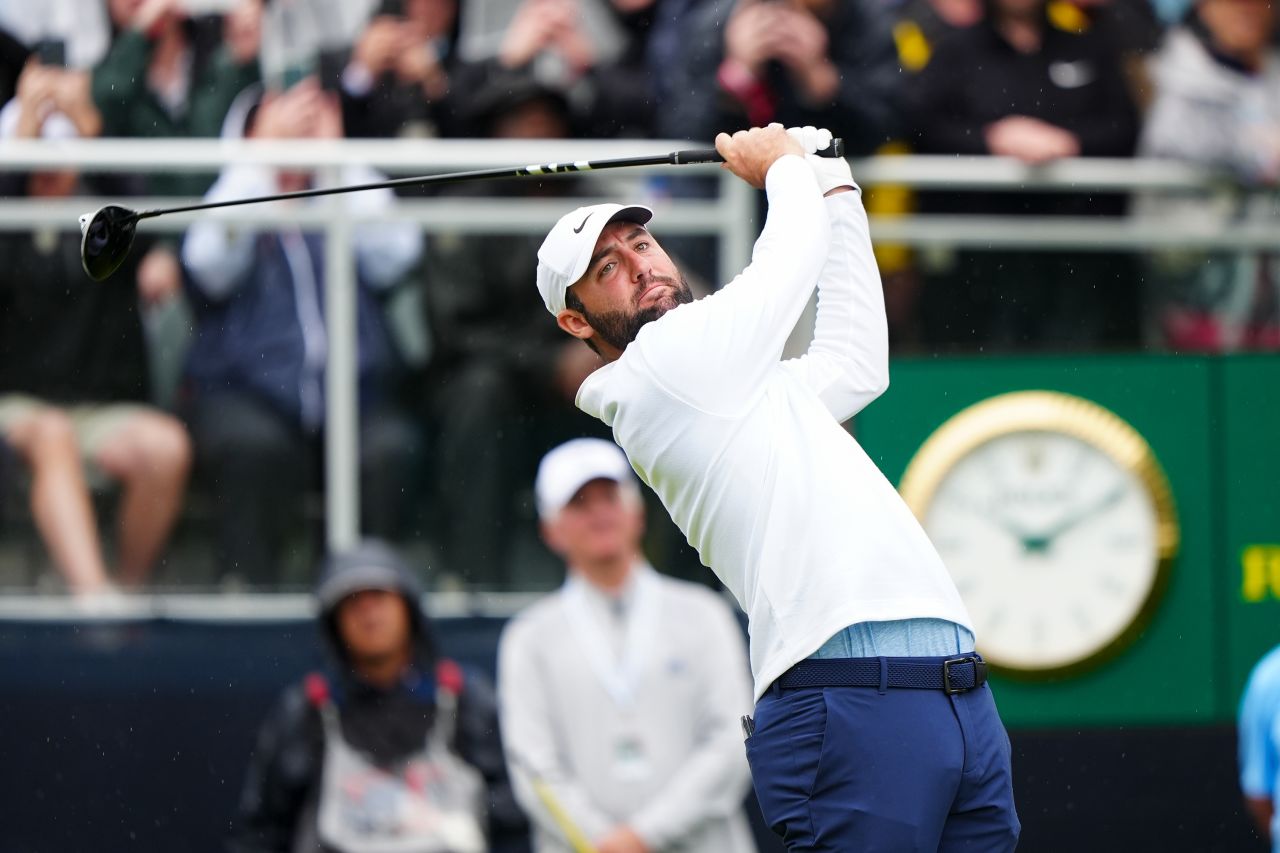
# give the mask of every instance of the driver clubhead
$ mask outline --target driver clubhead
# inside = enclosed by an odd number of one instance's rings
[[[118,269],[126,260],[134,240],[138,216],[136,212],[120,206],[108,205],[91,214],[82,215],[79,219],[82,235],[81,255],[83,268],[88,276],[95,281],[102,281]]]

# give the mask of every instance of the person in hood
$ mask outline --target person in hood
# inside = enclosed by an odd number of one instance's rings
[[[515,801],[505,772],[493,689],[482,678],[439,656],[418,586],[404,560],[385,543],[371,539],[331,556],[323,566],[316,594],[320,629],[332,658],[327,672],[313,673],[287,689],[262,726],[247,775],[229,848],[237,853],[263,853],[267,851],[369,853],[387,850],[459,853],[524,849],[528,825]]]

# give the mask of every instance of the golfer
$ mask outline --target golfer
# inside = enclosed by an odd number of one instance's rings
[[[654,489],[679,527],[748,613],[756,716],[743,718],[747,754],[765,819],[793,851],[1012,851],[1020,831],[1012,796],[1009,744],[974,646],[968,615],[941,560],[896,491],[842,425],[887,388],[887,334],[882,293],[859,191],[844,160],[812,156],[831,135],[809,128],[786,131],[777,125],[717,137],[716,146],[732,173],[767,193],[769,211],[749,266],[722,290],[695,302],[680,272],[645,226],[653,214],[645,207],[604,204],[576,209],[554,225],[538,253],[537,288],[561,329],[591,346],[607,363],[582,383],[576,404],[608,425],[642,480]],[[804,357],[782,361],[782,347],[816,286],[819,304],[814,339]]]

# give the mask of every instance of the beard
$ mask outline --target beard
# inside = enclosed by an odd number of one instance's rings
[[[682,274],[679,280],[664,276],[652,276],[652,283],[645,285],[646,290],[653,283],[669,284],[674,288],[674,293],[665,295],[648,308],[636,308],[633,312],[609,311],[596,314],[582,308],[581,312],[597,335],[615,349],[622,351],[638,334],[641,328],[648,323],[658,319],[673,308],[693,302],[693,296],[687,280]],[[641,294],[635,296],[638,303]]]

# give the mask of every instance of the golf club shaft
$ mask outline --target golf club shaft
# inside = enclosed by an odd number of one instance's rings
[[[203,210],[290,199],[298,199],[378,189],[524,177],[605,170],[628,167],[723,162],[716,149],[689,149],[663,155],[548,164],[475,170],[391,179],[384,181],[337,187],[319,188],[279,194],[167,208],[138,211],[137,218],[142,219],[168,214]]]
[[[563,808],[548,785],[538,777],[531,777],[531,783],[535,794],[568,841],[574,853],[596,853],[595,847]]]
[[[319,188],[272,195],[138,211],[135,217],[139,220],[169,214],[204,210],[291,199],[297,199],[342,194],[377,189],[514,178],[594,171],[642,166],[681,165],[723,162],[723,157],[714,148],[681,150],[662,155],[531,165],[520,167],[504,167],[392,179],[377,182],[337,187]],[[842,141],[836,138],[830,148],[821,153],[825,156],[843,156]]]

